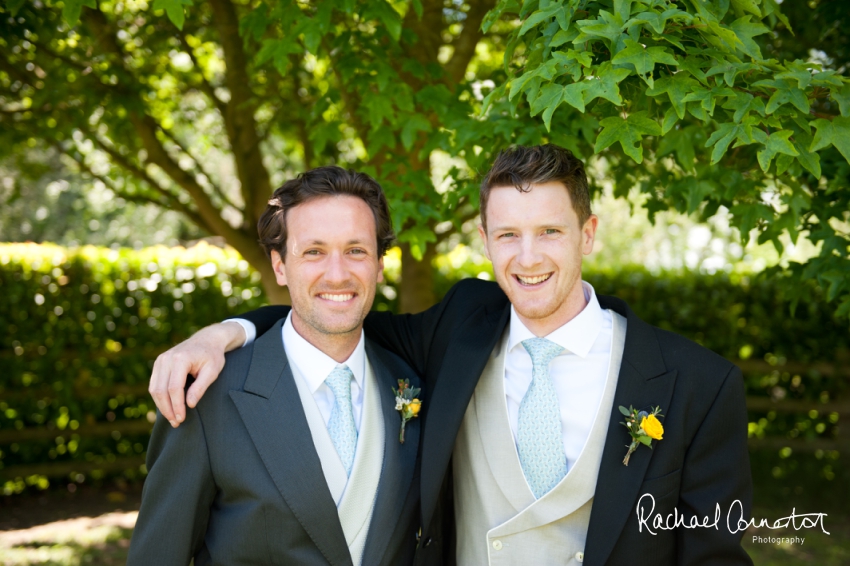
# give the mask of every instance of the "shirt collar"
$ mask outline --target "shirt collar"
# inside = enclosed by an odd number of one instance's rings
[[[577,316],[545,337],[543,337],[561,346],[566,350],[583,358],[588,355],[602,328],[603,321],[601,308],[593,288],[589,283],[582,281],[582,285],[587,305]],[[512,305],[511,310],[508,351],[518,346],[522,347],[521,342],[527,339],[534,338],[534,334],[523,324]]]
[[[289,362],[296,367],[307,382],[311,393],[315,393],[332,371],[339,365],[347,365],[352,372],[356,382],[362,389],[365,370],[365,350],[364,335],[361,329],[360,339],[355,349],[347,360],[340,364],[306,340],[295,330],[291,321],[292,315],[291,310],[283,326],[282,334],[284,347]]]

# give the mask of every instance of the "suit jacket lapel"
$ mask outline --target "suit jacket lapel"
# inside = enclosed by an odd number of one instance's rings
[[[451,456],[454,443],[467,407],[483,370],[509,319],[510,304],[506,299],[504,305],[489,312],[483,307],[476,311],[465,321],[454,329],[443,359],[452,361],[444,365],[437,378],[425,423],[422,457],[422,525],[430,525],[442,482]]]
[[[585,562],[590,566],[604,564],[611,552],[637,500],[639,490],[654,450],[640,448],[632,455],[628,467],[622,464],[630,440],[627,431],[619,424],[623,419],[618,406],[632,406],[642,409],[658,405],[665,413],[671,399],[675,383],[676,371],[668,372],[653,328],[641,320],[621,301],[612,297],[599,296],[601,307],[615,310],[627,318],[627,331],[623,357],[595,492],[585,549]]]
[[[337,510],[327,485],[295,383],[283,347],[281,335],[281,320],[272,329],[257,340],[253,347],[253,357],[243,391],[231,391],[230,395],[270,475],[284,500],[330,564],[351,564],[350,554],[338,518]]]
[[[398,379],[405,376],[394,375],[389,368],[391,364],[384,362],[388,353],[366,340],[366,353],[375,375],[379,391],[384,424],[384,455],[381,475],[366,543],[363,553],[362,564],[380,564],[407,499],[408,494],[414,475],[418,451],[420,434],[420,422],[418,418],[410,420],[406,425],[405,440],[403,444],[399,442],[400,416],[395,407],[395,398],[391,391],[398,386]]]

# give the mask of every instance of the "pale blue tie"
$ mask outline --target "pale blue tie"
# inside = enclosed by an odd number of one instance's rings
[[[350,476],[356,449],[358,435],[354,420],[351,393],[351,381],[353,374],[347,365],[338,365],[324,381],[333,393],[335,399],[328,425],[328,429],[331,439],[346,470],[347,475]]]
[[[522,342],[523,347],[528,351],[533,364],[532,381],[520,405],[518,416],[517,441],[520,461],[524,474],[535,497],[539,499],[551,490],[566,475],[567,469],[565,450],[563,444],[559,402],[549,372],[549,364],[564,348],[544,338],[532,338]]]

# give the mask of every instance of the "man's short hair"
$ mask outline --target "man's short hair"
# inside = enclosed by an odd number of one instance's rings
[[[288,181],[275,191],[258,223],[259,241],[269,258],[272,250],[278,251],[282,259],[285,257],[287,236],[286,212],[294,207],[317,198],[329,196],[350,195],[361,199],[371,208],[376,225],[378,257],[382,257],[395,241],[388,203],[379,183],[369,175],[337,166],[324,166],[307,171]]]
[[[561,182],[567,189],[574,209],[582,227],[591,215],[590,201],[587,178],[583,163],[568,150],[553,144],[546,144],[531,147],[515,146],[500,152],[489,171],[483,179],[480,190],[480,211],[482,224],[486,231],[486,209],[491,189],[495,187],[512,186],[521,192],[531,191],[531,185],[554,181]]]

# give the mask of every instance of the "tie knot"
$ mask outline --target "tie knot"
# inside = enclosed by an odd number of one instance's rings
[[[537,337],[522,341],[522,345],[529,352],[534,368],[543,367],[548,367],[549,363],[559,354],[565,349],[553,342],[544,338]]]
[[[337,400],[351,400],[351,389],[350,382],[353,377],[353,373],[347,365],[338,365],[329,375],[326,379],[325,382],[331,390]]]

